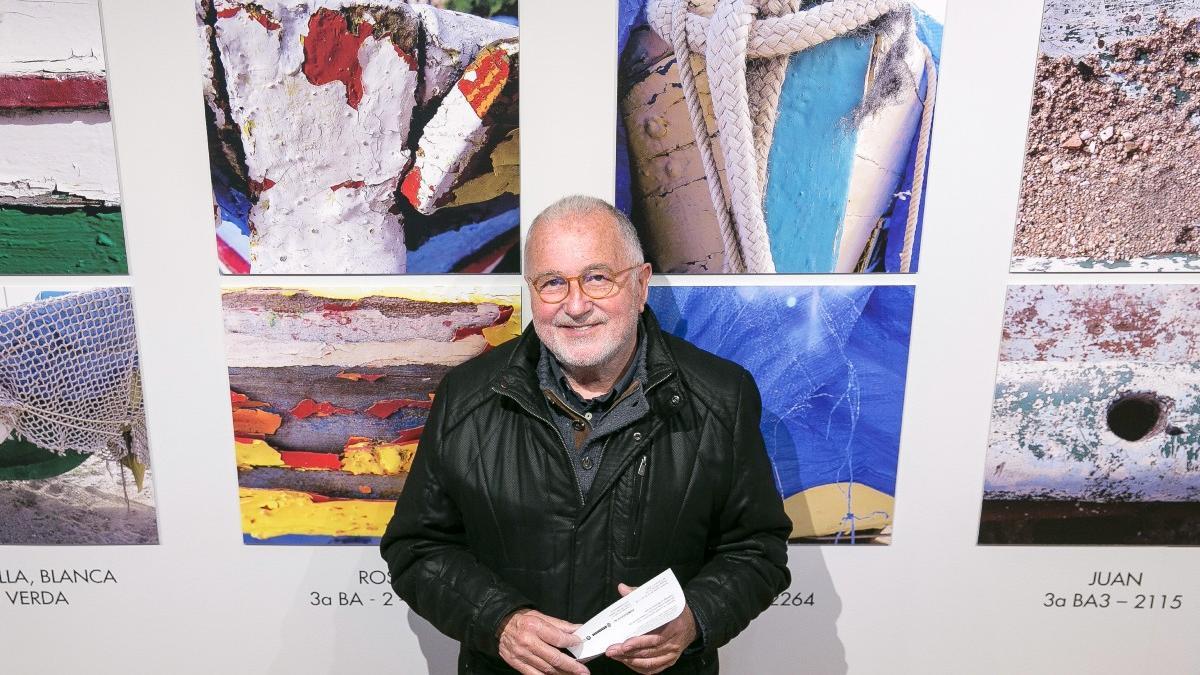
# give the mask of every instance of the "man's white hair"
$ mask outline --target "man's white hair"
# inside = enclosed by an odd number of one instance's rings
[[[529,255],[528,247],[540,225],[572,217],[579,217],[600,214],[609,216],[616,224],[618,233],[629,257],[628,264],[639,264],[644,262],[644,253],[635,227],[627,215],[603,199],[581,194],[576,194],[560,198],[541,211],[533,220],[527,235],[523,261],[523,265],[528,265]]]

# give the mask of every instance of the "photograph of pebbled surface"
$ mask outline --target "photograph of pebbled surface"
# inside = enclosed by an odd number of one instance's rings
[[[1013,250],[1012,271],[1191,271],[1200,269],[1200,198],[1194,189],[1200,170],[1200,0],[1049,0],[1045,7]]]

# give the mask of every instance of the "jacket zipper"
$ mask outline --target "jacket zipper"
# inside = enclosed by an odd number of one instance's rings
[[[564,456],[567,461],[569,466],[573,467],[573,463],[564,437],[559,429],[549,421],[524,405],[523,403],[514,396],[505,392],[493,390],[511,399],[526,412],[533,417],[541,421],[553,430],[556,436],[560,441]],[[579,502],[582,507],[585,503],[585,499],[577,477],[573,468],[570,472],[572,481],[579,497]]]
[[[627,555],[631,557],[636,554],[641,532],[641,525],[643,504],[645,500],[645,490],[648,458],[648,454],[643,454],[637,467],[633,493],[633,507],[631,532],[627,544]]]

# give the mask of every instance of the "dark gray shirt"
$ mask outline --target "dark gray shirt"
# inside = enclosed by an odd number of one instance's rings
[[[646,379],[646,343],[639,325],[638,344],[633,361],[609,392],[593,399],[583,399],[570,386],[556,359],[543,344],[537,370],[539,385],[548,400],[554,425],[559,432],[572,463],[578,482],[581,500],[585,501],[600,465],[608,439],[614,434],[641,419],[650,409],[643,390]]]

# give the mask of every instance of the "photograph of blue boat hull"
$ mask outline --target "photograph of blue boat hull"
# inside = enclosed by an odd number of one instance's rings
[[[913,272],[917,269],[945,0],[781,2],[754,17],[739,10],[744,3],[727,0],[621,0],[618,21],[618,98],[616,202],[637,223],[647,255],[657,271],[671,273],[804,273]]]

